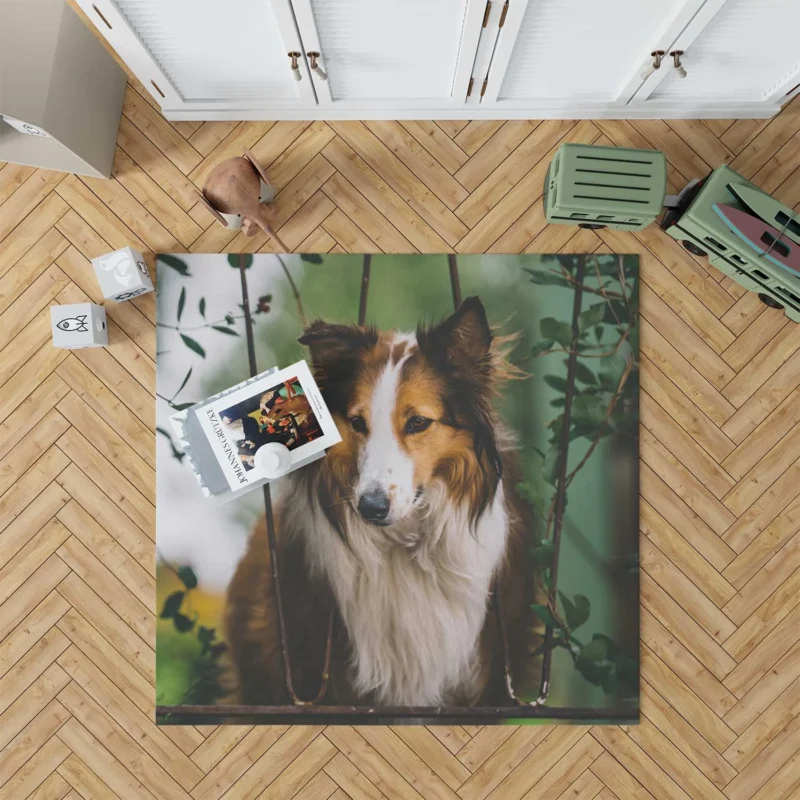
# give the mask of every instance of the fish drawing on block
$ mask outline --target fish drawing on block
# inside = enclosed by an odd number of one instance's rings
[[[70,332],[88,332],[88,326],[86,322],[87,315],[80,315],[75,317],[63,319],[57,323],[57,328],[63,331]]]
[[[800,275],[800,246],[775,228],[758,218],[727,204],[714,204],[712,208],[732,231],[758,254],[777,266],[796,275]]]

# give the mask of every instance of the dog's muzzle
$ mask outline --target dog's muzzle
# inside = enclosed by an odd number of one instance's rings
[[[391,502],[389,497],[381,488],[370,488],[361,495],[359,499],[357,508],[359,513],[364,520],[372,524],[379,525],[387,525],[386,518],[388,517],[391,506]]]

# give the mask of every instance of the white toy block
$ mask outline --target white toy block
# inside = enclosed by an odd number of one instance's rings
[[[53,344],[55,348],[74,349],[105,346],[109,343],[106,320],[106,312],[104,308],[89,302],[69,305],[56,305],[50,307]]]
[[[101,256],[91,260],[104,298],[119,302],[129,300],[154,289],[145,261],[141,254],[129,246]]]

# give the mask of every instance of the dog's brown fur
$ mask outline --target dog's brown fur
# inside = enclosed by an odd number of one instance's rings
[[[228,591],[226,618],[227,634],[235,660],[237,702],[249,705],[276,705],[290,703],[285,682],[266,525],[263,518],[254,530],[246,553],[236,571]],[[280,534],[280,515],[276,517],[280,580],[294,690],[299,699],[310,700],[317,696],[322,678],[329,612],[334,603],[330,588],[308,575],[302,541],[298,536],[288,543]],[[529,512],[513,491],[514,471],[509,463],[505,489],[517,520],[512,521],[505,563],[495,581],[495,590],[499,596],[509,650],[509,661],[516,695],[535,696],[539,686],[540,662],[530,655],[541,642],[542,626],[530,609],[531,602],[542,602],[542,589],[530,566],[528,531],[530,527]],[[494,609],[489,609],[481,638],[481,660],[485,667],[485,686],[480,705],[506,705],[510,703],[504,684],[504,658]],[[349,653],[346,633],[335,619],[332,653],[330,687],[324,702],[336,705],[346,705],[364,702],[353,691],[347,676]]]
[[[402,443],[415,464],[415,477],[421,485],[437,480],[445,485],[452,502],[469,506],[473,523],[494,499],[498,480],[502,476],[504,505],[508,520],[505,552],[494,577],[495,603],[486,612],[479,641],[477,702],[483,705],[511,704],[505,684],[505,658],[495,610],[499,607],[506,633],[509,666],[517,696],[532,697],[537,693],[540,664],[531,653],[541,642],[542,628],[529,606],[542,600],[542,591],[528,554],[532,524],[528,507],[518,499],[515,487],[519,477],[515,454],[498,446],[490,398],[511,371],[501,352],[506,341],[493,339],[480,301],[473,297],[439,327],[417,331],[418,350],[405,362],[403,382],[398,391],[395,411],[414,406],[413,412],[435,420],[423,436],[409,436]],[[357,468],[358,432],[353,433],[346,420],[364,406],[359,392],[368,393],[384,363],[401,364],[406,345],[373,330],[314,323],[301,341],[310,345],[319,381],[344,440],[324,460],[308,466],[293,477],[292,494],[285,503],[317,503],[346,542],[347,536],[345,507]],[[237,701],[254,706],[288,703],[265,521],[257,526],[228,590],[227,630],[238,681]],[[278,568],[294,690],[299,699],[312,700],[320,689],[330,609],[335,607],[334,595],[326,579],[311,572],[301,530],[285,534],[280,509],[276,515]],[[370,697],[359,697],[349,676],[350,647],[344,625],[336,619],[332,648],[330,688],[324,702],[342,705],[370,703]],[[463,536],[476,535],[465,528]]]

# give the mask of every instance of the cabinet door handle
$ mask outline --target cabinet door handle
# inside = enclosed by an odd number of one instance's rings
[[[108,20],[98,8],[97,6],[93,4],[92,8],[103,22],[107,26],[109,30],[113,30],[113,26],[111,24]]]
[[[663,58],[665,55],[665,51],[656,50],[651,53],[653,61],[641,74],[640,76],[642,80],[647,80],[656,70],[660,68]]]
[[[681,58],[684,54],[684,50],[675,50],[670,52],[670,56],[673,56],[674,66],[678,73],[679,78],[683,79],[687,77],[687,72],[682,63]]]
[[[291,58],[290,66],[292,71],[293,77],[295,81],[302,81],[302,75],[300,69],[298,60],[302,54],[296,51],[292,51],[287,54]]]
[[[323,81],[327,80],[327,74],[319,65],[318,67],[317,59],[321,57],[320,53],[315,51],[311,51],[306,54],[310,61],[310,70],[314,73]]]

